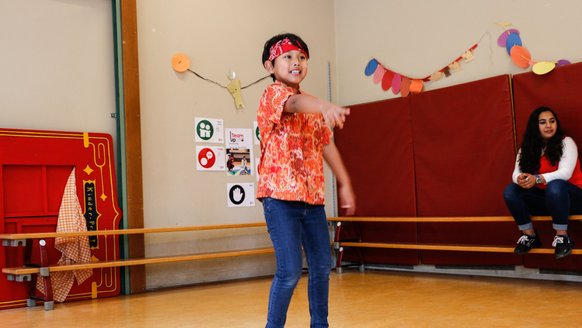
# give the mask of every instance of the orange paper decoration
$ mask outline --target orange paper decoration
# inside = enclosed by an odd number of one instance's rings
[[[180,73],[185,71],[189,69],[190,65],[190,61],[187,55],[180,53],[176,53],[172,58],[172,66],[175,71]]]
[[[532,66],[532,70],[535,74],[540,75],[546,74],[552,71],[555,67],[570,64],[569,60],[561,59],[556,62],[552,61],[545,61],[537,62],[536,60],[532,60],[531,55],[527,48],[524,47],[521,42],[520,33],[517,29],[507,29],[508,26],[511,26],[511,23],[497,23],[505,29],[499,37],[497,43],[501,47],[506,48],[511,58],[515,65],[521,68],[527,68]]]
[[[412,80],[410,86],[410,93],[416,94],[421,92],[423,88],[423,82],[422,80],[414,79],[416,80]]]
[[[411,81],[409,78],[403,77],[402,80],[400,90],[402,98],[403,97],[405,97],[409,95]]]
[[[523,68],[528,68],[530,65],[531,59],[531,55],[529,51],[524,47],[516,45],[515,45],[511,48],[510,55],[512,60],[516,66]]]

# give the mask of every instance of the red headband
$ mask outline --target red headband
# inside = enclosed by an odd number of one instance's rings
[[[285,38],[272,45],[270,49],[269,61],[272,61],[281,55],[292,50],[296,50],[301,52],[302,53],[307,57],[308,57],[307,53],[301,48],[291,43],[291,41],[287,38]]]

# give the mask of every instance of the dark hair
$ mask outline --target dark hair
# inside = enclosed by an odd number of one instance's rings
[[[286,33],[280,34],[274,36],[265,42],[263,51],[261,59],[263,66],[265,62],[268,61],[271,47],[279,41],[288,38],[291,43],[292,44],[304,50],[308,58],[309,56],[309,50],[307,44],[298,36],[294,34],[290,33]],[[273,81],[275,81],[275,75],[271,74]]]
[[[519,167],[522,172],[533,174],[538,173],[540,166],[540,159],[543,151],[545,156],[549,159],[552,165],[556,165],[560,160],[563,153],[562,142],[565,135],[561,127],[560,121],[554,111],[547,107],[542,106],[532,111],[529,117],[521,146],[521,153],[519,159]],[[556,120],[557,126],[556,132],[551,138],[546,141],[542,139],[539,128],[539,115],[544,112],[551,112]]]

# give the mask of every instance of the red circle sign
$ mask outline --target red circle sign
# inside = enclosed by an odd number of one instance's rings
[[[198,161],[202,167],[208,169],[213,167],[216,161],[216,156],[212,150],[208,148],[204,148],[199,152],[198,157]]]

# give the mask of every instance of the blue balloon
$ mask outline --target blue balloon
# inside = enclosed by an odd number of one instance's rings
[[[368,63],[365,69],[365,75],[367,76],[371,76],[376,70],[378,65],[378,61],[374,59],[371,59]]]
[[[521,46],[522,46],[522,42],[520,37],[519,34],[515,33],[510,33],[507,38],[506,43],[506,48],[508,55],[510,55],[510,51],[512,47],[516,45]]]

